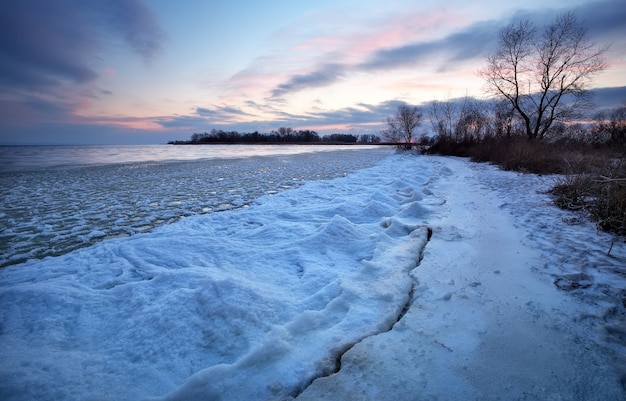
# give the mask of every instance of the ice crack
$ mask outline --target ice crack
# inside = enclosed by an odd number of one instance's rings
[[[406,315],[414,301],[414,296],[416,285],[419,284],[415,278],[410,273],[419,266],[423,257],[424,249],[432,237],[433,231],[430,227],[427,227],[427,239],[426,243],[420,252],[416,266],[407,273],[413,281],[410,288],[407,300],[405,304],[391,324],[386,328],[374,333],[365,336],[351,343],[347,344],[338,350],[334,358],[334,363],[333,368],[322,372],[319,376],[314,377],[301,388],[295,390],[291,395],[295,399],[302,393],[312,384],[317,380],[323,378],[328,377],[339,372],[342,366],[342,359],[344,355],[358,344],[371,337],[386,333],[392,330],[399,321]]]

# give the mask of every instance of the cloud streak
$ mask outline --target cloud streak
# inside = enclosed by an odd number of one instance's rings
[[[349,64],[324,64],[309,73],[294,75],[286,82],[277,86],[271,93],[272,97],[279,97],[306,89],[330,85],[335,83],[348,74],[358,72],[372,72],[385,71],[418,66],[422,63],[429,63],[436,59],[443,65],[451,64],[482,57],[495,43],[499,26],[493,22],[489,21],[471,25],[460,31],[449,35],[442,39],[409,43],[403,45],[372,51],[364,62]]]
[[[126,43],[147,61],[153,58],[161,49],[162,42],[166,36],[160,27],[151,11],[139,0],[120,0],[112,1],[110,0],[103,3],[103,14],[108,20],[115,33],[123,35]]]
[[[101,61],[99,57],[108,42],[112,40],[120,40],[145,61],[149,61],[157,54],[165,37],[152,12],[139,0],[110,0],[106,1],[88,0],[21,0],[4,2],[0,20],[0,88],[4,103],[12,102],[19,103],[18,109],[27,109],[31,103],[47,102],[52,109],[57,104],[78,103],[75,98],[85,94],[85,88],[95,82],[99,76],[98,65]],[[56,107],[59,117],[71,107]],[[92,96],[99,92],[92,87]]]
[[[80,84],[94,80],[98,75],[93,68],[94,61],[103,45],[101,37],[106,35],[123,37],[125,43],[146,60],[152,58],[158,51],[165,36],[150,10],[137,0],[112,0],[104,2],[89,0],[83,1],[61,0],[22,0],[18,2],[12,2],[4,7],[0,17],[0,82],[5,86],[36,88],[56,85],[63,81]]]
[[[217,106],[209,108],[197,107],[196,114],[201,117],[212,120],[213,119],[221,120],[221,122],[236,119],[240,119],[243,117],[255,117],[254,115],[249,113],[245,111],[240,108],[232,106]]]
[[[272,97],[276,98],[292,92],[294,92],[309,88],[322,87],[334,83],[340,79],[348,68],[346,66],[339,64],[327,64],[310,73],[294,75],[290,78],[288,82],[279,85],[272,92]]]
[[[508,19],[502,21],[488,20],[471,24],[440,39],[416,41],[386,48],[373,49],[361,63],[345,63],[321,64],[315,69],[307,73],[294,75],[271,91],[271,97],[276,98],[300,91],[335,84],[343,77],[353,73],[364,72],[371,73],[383,71],[391,71],[404,68],[417,68],[422,64],[437,62],[440,70],[454,69],[458,64],[475,59],[481,59],[496,46],[499,31],[503,26],[523,18],[527,18],[540,24],[550,21],[556,14],[565,10],[541,9],[541,10],[517,12]],[[604,2],[586,4],[572,10],[588,28],[592,36],[604,39],[608,36],[626,35],[626,26],[623,22],[626,18],[626,3],[620,0],[609,0]]]
[[[251,113],[234,106],[197,107],[192,115],[186,115],[167,117],[160,117],[156,119],[157,124],[166,129],[184,129],[193,132],[203,132],[215,128],[220,128],[245,132],[259,131],[267,133],[282,126],[287,126],[297,129],[315,129],[322,133],[335,133],[367,126],[367,132],[374,131],[383,126],[387,117],[396,111],[398,106],[406,103],[396,100],[390,100],[375,104],[360,103],[354,106],[342,108],[337,110],[315,110],[305,113],[290,113],[280,109],[276,109],[250,102],[246,105],[253,110],[259,110],[269,114],[265,117]]]

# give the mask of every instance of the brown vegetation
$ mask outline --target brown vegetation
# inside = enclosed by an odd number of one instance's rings
[[[555,205],[566,209],[586,212],[590,218],[597,222],[600,229],[620,235],[626,235],[626,163],[623,146],[595,146],[589,143],[565,141],[550,142],[530,141],[522,136],[507,138],[488,137],[477,141],[460,142],[444,140],[440,140],[429,150],[432,153],[470,157],[473,161],[494,163],[504,169],[539,174],[562,174],[551,192],[555,197]]]
[[[582,210],[588,213],[597,223],[599,228],[606,231],[613,232],[619,235],[626,235],[626,161],[622,159],[607,160],[605,166],[591,169],[589,173],[574,174],[563,177],[551,191],[556,198],[555,203],[560,207],[572,210]]]

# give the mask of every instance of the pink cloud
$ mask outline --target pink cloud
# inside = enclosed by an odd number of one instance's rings
[[[76,124],[82,124],[106,126],[113,127],[147,131],[168,131],[159,121],[166,120],[171,117],[139,117],[117,116],[75,116],[69,122]]]
[[[469,18],[440,9],[435,9],[427,12],[418,11],[393,15],[376,23],[377,28],[366,32],[361,32],[349,38],[344,49],[354,58],[362,59],[373,52],[382,49],[399,46],[407,43],[431,40],[443,35],[455,28],[471,22]]]
[[[230,103],[245,97],[261,99],[271,93],[274,98],[295,89],[309,85],[316,86],[326,86],[341,78],[344,69],[349,71],[363,63],[374,54],[384,49],[396,48],[411,43],[434,40],[447,34],[457,27],[470,22],[468,16],[450,12],[439,7],[428,10],[372,17],[369,21],[359,24],[367,28],[356,30],[350,27],[349,21],[338,21],[336,16],[318,14],[312,18],[321,21],[333,17],[337,21],[320,22],[320,26],[330,26],[337,29],[318,30],[313,34],[304,33],[300,30],[301,24],[296,23],[276,34],[274,38],[276,42],[285,44],[287,49],[283,48],[272,55],[258,58],[247,68],[232,76],[223,86],[223,95],[220,99]]]

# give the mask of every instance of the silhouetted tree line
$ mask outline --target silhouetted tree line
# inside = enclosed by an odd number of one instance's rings
[[[443,145],[452,143],[461,144],[478,144],[484,140],[499,139],[512,139],[528,137],[525,123],[506,102],[481,102],[471,98],[466,98],[461,101],[435,101],[430,103],[426,113],[431,123],[434,135],[430,141]],[[578,143],[626,149],[626,103],[616,108],[599,112],[594,115],[585,124],[572,121],[554,121],[542,135],[541,142],[548,143]]]
[[[493,96],[492,100],[482,101],[472,98],[431,102],[421,107],[401,105],[393,116],[387,119],[387,128],[380,132],[384,140],[409,148],[417,144],[423,144],[423,138],[416,135],[424,119],[431,120],[434,143],[441,149],[464,149],[487,140],[507,141],[525,137],[530,141],[546,143],[573,142],[626,148],[626,105],[591,116],[592,104],[587,87],[592,77],[607,67],[605,55],[607,47],[599,47],[589,39],[585,29],[571,12],[558,16],[541,31],[532,21],[524,20],[511,24],[500,31],[497,49],[486,58],[487,64],[478,74],[486,81],[489,93]],[[576,122],[586,120],[585,125]]]
[[[189,141],[173,141],[168,143],[173,144],[249,144],[272,143],[298,144],[307,143],[350,143],[373,144],[380,142],[380,138],[376,135],[370,134],[356,136],[351,134],[333,134],[321,136],[316,132],[311,130],[297,130],[287,127],[282,127],[269,133],[260,133],[257,131],[250,133],[240,133],[236,131],[226,131],[213,129],[209,132],[199,133],[194,133]]]

